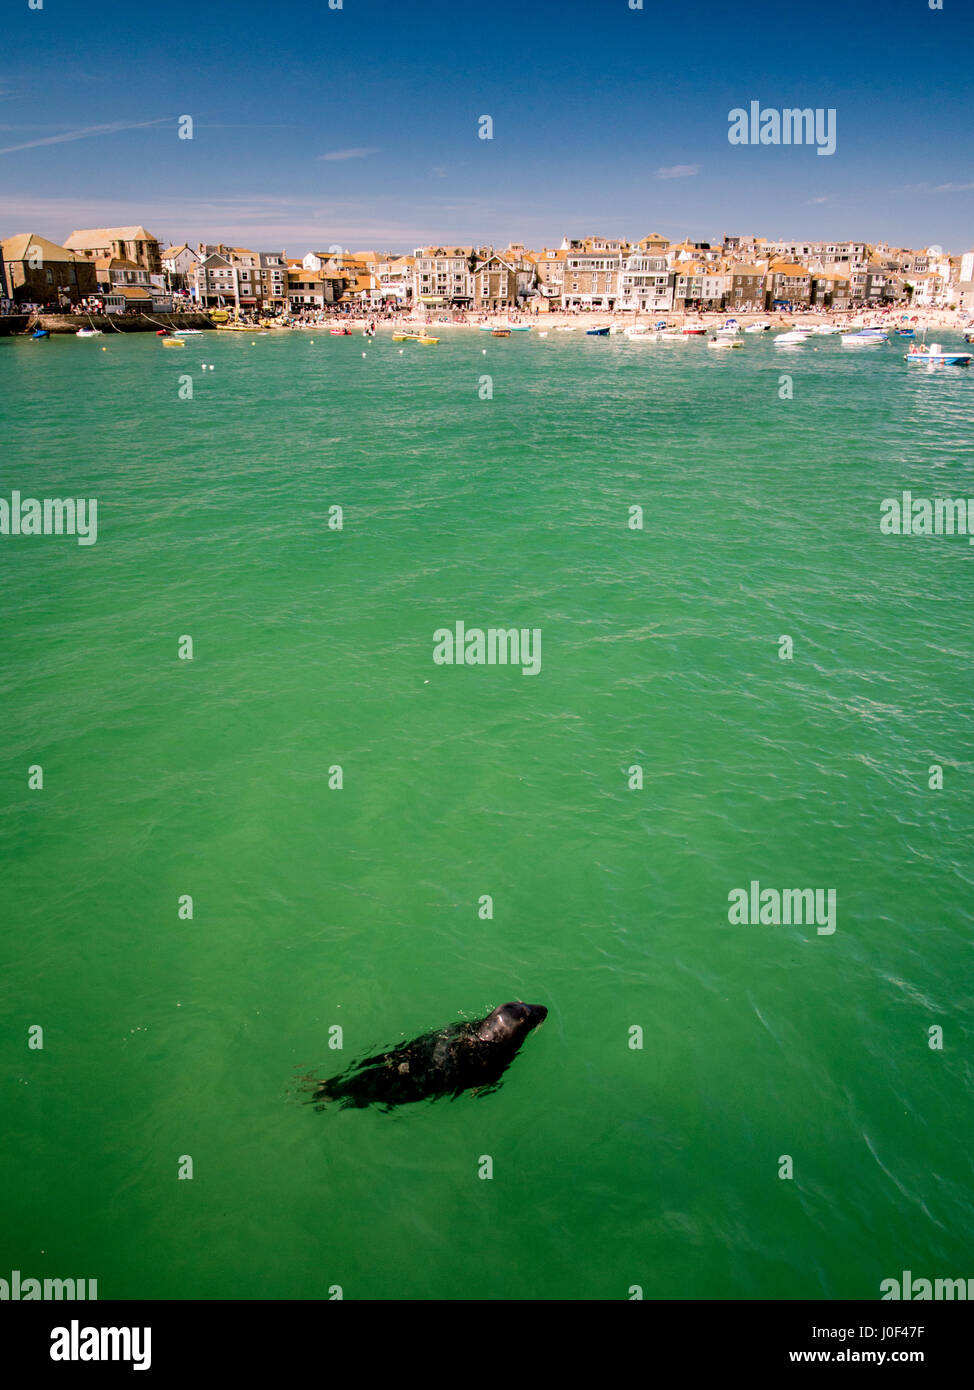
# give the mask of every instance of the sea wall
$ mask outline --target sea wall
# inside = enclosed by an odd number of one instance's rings
[[[31,322],[30,328],[41,327],[53,334],[73,334],[81,328],[94,326],[106,333],[112,333],[116,330],[123,332],[157,332],[160,327],[211,329],[215,327],[208,314],[190,312],[174,314],[160,313],[133,315],[98,314],[82,315],[40,312]]]

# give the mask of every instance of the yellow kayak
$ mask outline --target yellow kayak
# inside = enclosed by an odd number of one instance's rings
[[[393,334],[393,342],[417,342],[427,344],[437,344],[440,340],[434,336],[415,334]]]

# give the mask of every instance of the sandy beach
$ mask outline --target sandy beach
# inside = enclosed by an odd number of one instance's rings
[[[829,311],[815,310],[786,313],[779,311],[762,313],[673,311],[627,312],[570,312],[558,311],[535,314],[501,311],[489,314],[465,315],[459,313],[439,316],[416,310],[389,319],[361,312],[326,315],[318,322],[325,328],[339,321],[359,330],[374,320],[377,329],[398,328],[408,325],[425,327],[429,331],[455,328],[479,330],[483,326],[529,325],[536,333],[569,328],[581,333],[592,327],[616,325],[621,328],[638,324],[648,326],[661,322],[678,329],[687,324],[702,325],[711,330],[734,318],[743,329],[753,323],[769,323],[773,330],[828,325],[842,329],[881,325],[892,329],[902,323],[920,331],[937,329],[964,331],[972,317],[957,310],[920,308],[916,309],[895,306],[882,310]]]

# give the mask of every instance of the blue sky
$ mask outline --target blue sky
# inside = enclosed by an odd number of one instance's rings
[[[884,6],[824,2],[806,9],[758,0],[740,6],[645,3],[633,12],[627,0],[496,0],[482,7],[362,0],[279,6],[247,1],[147,8],[108,1],[95,7],[45,0],[40,11],[16,0],[5,8],[0,49],[0,236],[31,230],[60,241],[74,227],[143,222],[162,241],[218,240],[296,253],[337,243],[359,249],[406,249],[430,241],[557,244],[563,236],[664,234],[705,239],[735,232],[874,240],[966,250],[974,246],[974,104],[970,74],[974,20],[969,0],[944,0],[940,12],[923,0],[889,0]],[[727,140],[729,111],[756,100],[764,107],[835,108],[836,154],[819,157],[814,147],[733,147]],[[193,117],[193,140],[176,136],[181,115]],[[493,140],[477,138],[482,114],[493,118]]]

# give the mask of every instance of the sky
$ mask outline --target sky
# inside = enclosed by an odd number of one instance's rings
[[[162,243],[216,241],[297,255],[333,246],[401,252],[432,243],[558,246],[563,237],[664,235],[702,241],[745,232],[774,238],[849,239],[961,251],[974,248],[974,102],[971,69],[974,9],[968,0],[888,0],[881,6],[823,0],[813,8],[750,0],[740,5],[622,0],[495,0],[483,7],[382,0],[294,0],[286,6],[242,0],[147,8],[106,0],[94,7],[61,0],[7,0],[0,40],[0,238],[29,230],[59,242],[75,228],[142,223]],[[763,109],[797,107],[835,111],[835,153],[820,156],[815,145],[733,145],[728,113],[754,101]],[[480,139],[484,115],[492,121],[492,139]]]

